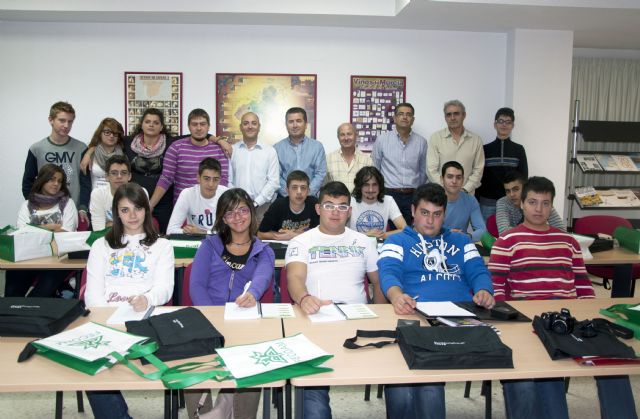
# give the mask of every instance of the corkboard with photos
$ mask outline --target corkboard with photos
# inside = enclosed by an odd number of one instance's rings
[[[125,90],[125,131],[127,135],[131,135],[146,108],[156,108],[163,111],[168,131],[173,135],[182,135],[182,73],[150,72],[124,72]]]

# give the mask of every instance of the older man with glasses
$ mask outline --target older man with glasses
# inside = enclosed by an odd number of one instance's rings
[[[430,181],[442,185],[441,170],[444,163],[451,161],[458,161],[464,167],[464,177],[463,190],[472,196],[480,185],[484,166],[483,142],[479,136],[464,127],[464,121],[466,117],[466,110],[464,104],[458,100],[450,100],[444,104],[443,110],[447,127],[432,134],[429,143],[427,153],[427,174]]]
[[[285,259],[289,294],[305,313],[310,314],[316,313],[323,306],[333,302],[356,303],[366,303],[368,299],[367,285],[364,279],[365,273],[374,287],[373,301],[378,304],[386,302],[380,290],[377,263],[378,256],[375,241],[363,234],[347,228],[346,223],[351,213],[350,192],[343,183],[334,181],[326,184],[320,189],[318,202],[315,207],[320,219],[319,226],[297,236],[290,241]],[[329,404],[329,386],[305,388],[303,406],[305,418],[331,418],[331,412]]]
[[[476,193],[482,214],[485,220],[491,215],[496,213],[496,201],[505,196],[504,178],[507,173],[516,170],[522,174],[524,179],[528,179],[528,169],[526,153],[523,146],[512,141],[511,136],[514,126],[515,118],[514,111],[510,108],[505,107],[499,109],[495,116],[494,127],[496,131],[496,139],[492,142],[484,145],[485,163],[481,184]]]

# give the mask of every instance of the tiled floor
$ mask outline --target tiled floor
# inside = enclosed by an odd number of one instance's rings
[[[348,386],[331,388],[331,404],[334,418],[357,419],[368,419],[385,418],[384,400],[375,398],[376,387],[372,387],[372,399],[368,402],[364,402],[364,386]],[[0,394],[0,417],[11,418],[52,418],[54,413],[55,397],[53,392],[46,393],[18,393]],[[484,418],[484,398],[480,396],[480,383],[474,381],[469,400],[463,397],[464,383],[451,383],[446,386],[447,418]],[[600,418],[595,382],[592,378],[572,378],[567,396],[571,417],[585,419]],[[135,418],[163,418],[163,396],[162,392],[133,391],[124,393],[130,408],[130,414]],[[86,413],[77,413],[75,393],[65,392],[63,418],[89,418],[93,416],[85,396]],[[494,381],[492,387],[492,416],[497,419],[505,417],[501,388],[499,382]],[[640,376],[633,376],[631,381],[636,399],[636,410],[640,413]],[[596,286],[596,294],[601,297],[607,297],[610,292]],[[4,275],[0,271],[0,289],[4,289]],[[187,418],[186,411],[182,410],[179,418]],[[272,417],[276,417],[272,408]],[[640,292],[639,285],[636,291]],[[261,406],[258,412],[262,412]]]

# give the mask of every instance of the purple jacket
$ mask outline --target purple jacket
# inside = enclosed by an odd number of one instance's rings
[[[252,281],[248,291],[259,301],[265,292],[272,284],[274,274],[275,258],[273,250],[266,244],[256,238],[245,266],[242,270],[234,271],[223,261],[222,256],[225,247],[217,234],[208,237],[203,241],[195,256],[192,267],[189,290],[193,305],[223,305],[227,302],[232,302],[242,294],[244,286],[248,281]]]

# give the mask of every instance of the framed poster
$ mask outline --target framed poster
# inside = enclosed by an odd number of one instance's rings
[[[316,110],[317,76],[313,74],[258,74],[236,73],[216,73],[216,114],[217,118],[216,135],[225,135],[233,142],[241,141],[242,135],[239,128],[241,116],[249,111],[254,112],[258,115],[261,125],[259,141],[272,145],[287,136],[285,117],[286,111],[292,107],[300,107],[306,110],[307,116],[306,135],[311,138],[315,138],[316,132]]]
[[[134,72],[125,72],[125,135],[131,135],[146,108],[157,108],[164,112],[167,128],[172,135],[182,135],[182,73]]]
[[[395,106],[405,101],[406,93],[406,77],[368,76],[361,76],[351,75],[351,102],[350,121],[355,127],[358,139],[359,150],[370,152],[377,137],[381,132],[392,129]]]

